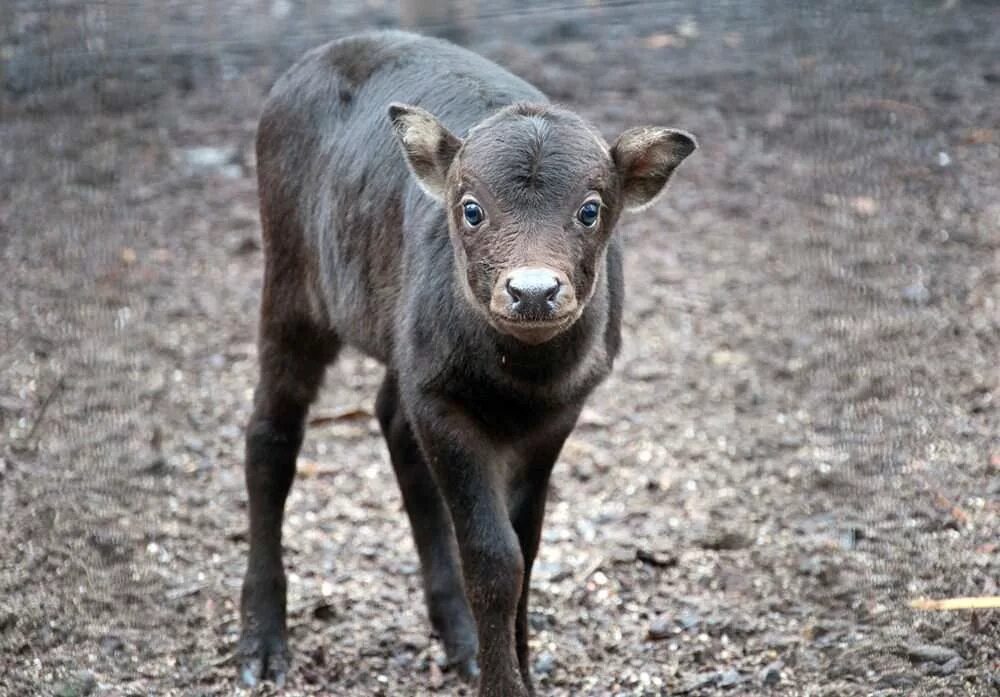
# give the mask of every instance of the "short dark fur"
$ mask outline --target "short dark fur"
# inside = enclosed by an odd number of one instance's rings
[[[611,149],[595,131],[574,113],[550,105],[540,92],[492,63],[444,42],[396,32],[351,37],[311,51],[276,83],[261,116],[257,145],[261,212],[266,260],[259,341],[261,376],[247,433],[246,476],[250,500],[250,553],[242,600],[241,672],[245,680],[284,679],[289,660],[285,623],[285,578],[281,558],[281,521],[309,406],[342,343],[355,346],[388,367],[375,405],[419,551],[430,618],[454,667],[471,677],[482,667],[480,695],[515,697],[531,694],[526,622],[529,579],[538,545],[549,473],[589,393],[607,374],[619,349],[623,290],[620,245],[612,229],[627,197],[646,202],[657,194],[693,140],[679,132],[635,130]],[[572,313],[557,329],[523,330],[494,317],[490,303],[507,302],[505,274],[525,265],[550,270],[569,287],[563,289]],[[581,228],[574,215],[588,191],[601,194],[601,219],[591,230]],[[465,192],[481,201],[488,217],[477,229],[467,229],[458,196]],[[659,136],[661,148],[632,152],[635,143],[644,148]],[[418,186],[416,179],[444,200],[436,201]]]

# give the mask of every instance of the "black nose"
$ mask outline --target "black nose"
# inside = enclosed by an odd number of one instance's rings
[[[511,273],[506,282],[506,288],[512,300],[512,310],[522,315],[541,319],[551,314],[556,307],[561,285],[560,281],[551,271],[544,269],[529,269],[518,269]]]

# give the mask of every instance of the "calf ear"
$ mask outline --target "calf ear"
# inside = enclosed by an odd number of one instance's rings
[[[389,106],[388,112],[397,138],[402,148],[408,164],[421,187],[435,199],[443,200],[447,173],[451,163],[462,144],[461,140],[448,131],[434,116],[425,110],[416,106],[394,103]]]
[[[625,131],[616,141],[611,151],[614,162],[623,182],[624,207],[631,211],[639,210],[653,203],[663,189],[676,167],[697,148],[697,142],[691,134],[680,130],[652,127],[640,127]]]

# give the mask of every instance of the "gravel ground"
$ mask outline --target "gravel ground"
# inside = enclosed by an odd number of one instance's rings
[[[627,2],[527,5],[501,0],[472,8],[452,34],[595,121],[610,139],[627,126],[655,123],[692,130],[703,145],[655,207],[627,219],[625,347],[613,377],[594,395],[557,468],[532,597],[533,656],[540,695],[992,696],[1000,694],[1000,612],[919,613],[908,607],[912,598],[1000,594],[1000,177],[1000,14],[989,2],[844,3],[828,13],[769,2],[718,4]],[[261,273],[252,145],[256,114],[272,81],[305,48],[355,29],[398,25],[395,4],[239,0],[230,3],[6,2],[0,8],[0,509],[0,695],[234,695],[237,602],[246,550],[241,441],[255,379],[255,328]],[[294,671],[284,695],[474,694],[437,665],[441,653],[425,619],[416,556],[372,409],[381,367],[350,352],[330,371],[303,450],[285,526]]]

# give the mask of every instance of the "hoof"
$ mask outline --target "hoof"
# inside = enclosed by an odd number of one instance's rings
[[[285,684],[290,662],[290,655],[285,640],[276,637],[245,636],[241,639],[237,653],[239,678],[247,687],[254,687],[265,681],[269,681],[279,688]]]
[[[471,683],[478,680],[480,672],[478,664],[475,655],[448,661],[447,665],[447,669],[455,672],[463,681]]]

